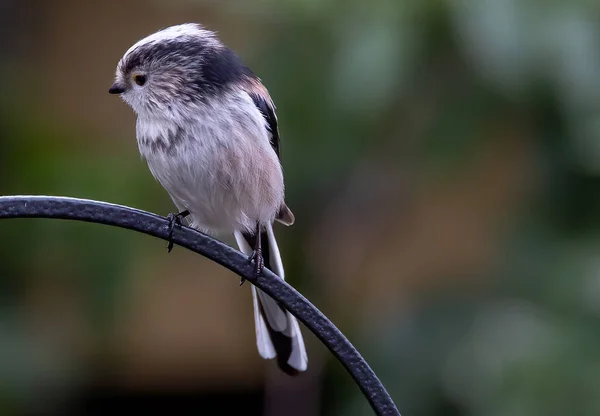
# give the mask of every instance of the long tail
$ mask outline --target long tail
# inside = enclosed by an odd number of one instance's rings
[[[281,370],[290,375],[295,375],[306,370],[308,361],[303,339],[297,319],[286,310],[276,301],[261,291],[252,286],[253,302],[258,352],[265,359],[277,358],[277,363]],[[260,235],[265,266],[283,279],[285,278],[280,254],[271,224],[267,224],[265,232]],[[253,250],[256,236],[235,231],[235,237],[240,250],[244,253],[250,255]]]

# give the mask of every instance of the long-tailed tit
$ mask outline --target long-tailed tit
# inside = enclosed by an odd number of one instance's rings
[[[274,220],[290,226],[295,219],[284,200],[284,183],[280,157],[280,140],[274,104],[262,83],[214,33],[197,24],[184,24],[163,29],[135,43],[118,62],[115,81],[108,93],[119,94],[137,115],[136,134],[140,153],[146,160],[152,174],[170,195],[180,214],[170,214],[171,226],[184,217],[188,217],[190,226],[210,234],[233,233],[240,249],[254,261],[258,275],[265,265],[283,279],[285,274],[273,229]],[[274,300],[252,286],[258,353],[265,359],[277,358],[278,366],[287,373],[294,375],[307,369],[307,356],[303,339],[297,320]]]

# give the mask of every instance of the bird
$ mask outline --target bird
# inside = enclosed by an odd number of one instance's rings
[[[283,264],[273,228],[275,221],[290,227],[295,221],[294,215],[286,203],[278,121],[275,104],[263,83],[242,61],[238,54],[224,44],[214,32],[197,23],[185,23],[163,28],[139,40],[127,50],[117,64],[114,81],[108,92],[119,96],[137,114],[136,137],[139,150],[153,176],[168,193],[178,212],[169,214],[170,232],[184,220],[191,227],[212,236],[233,235],[240,251],[247,255],[258,277],[265,266],[285,281]],[[304,341],[297,319],[278,302],[251,284],[258,354],[265,359],[276,359],[278,367],[286,374],[294,376],[307,370],[308,360]]]

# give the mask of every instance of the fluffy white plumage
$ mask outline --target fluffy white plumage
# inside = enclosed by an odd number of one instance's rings
[[[237,91],[209,105],[196,105],[193,113],[189,114],[186,121],[177,118],[169,119],[145,111],[138,114],[137,129],[138,146],[153,175],[169,193],[179,210],[189,210],[193,221],[192,226],[208,233],[215,234],[236,230],[254,232],[257,220],[262,224],[272,223],[284,199],[284,184],[280,163],[270,144],[264,119],[247,94],[242,91]],[[180,135],[181,144],[170,153],[155,151],[147,142],[157,138],[168,137],[174,134]],[[178,127],[185,124],[183,130]]]

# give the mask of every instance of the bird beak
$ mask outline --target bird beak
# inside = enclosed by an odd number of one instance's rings
[[[116,82],[110,87],[109,91],[109,94],[120,94],[124,92],[125,91],[125,87],[124,87],[120,84]]]

